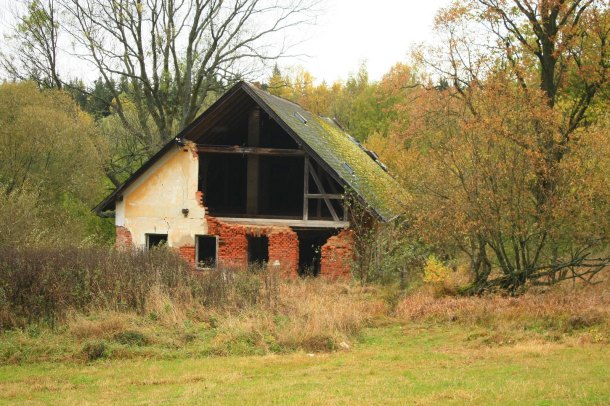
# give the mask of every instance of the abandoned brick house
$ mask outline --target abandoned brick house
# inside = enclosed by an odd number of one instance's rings
[[[117,246],[149,247],[162,243],[175,247],[186,260],[198,267],[224,266],[239,267],[255,261],[262,261],[291,275],[306,273],[333,276],[347,275],[352,256],[352,238],[349,230],[350,218],[343,201],[345,191],[350,189],[378,221],[389,221],[399,215],[402,207],[398,197],[400,188],[374,154],[350,136],[333,120],[311,114],[296,104],[275,96],[241,81],[234,86],[96,207],[98,213],[114,212]]]

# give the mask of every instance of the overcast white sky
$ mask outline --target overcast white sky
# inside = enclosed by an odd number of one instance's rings
[[[301,32],[305,41],[292,49],[291,53],[304,55],[293,58],[286,58],[279,62],[281,67],[300,65],[312,73],[318,82],[325,80],[330,83],[338,79],[344,80],[351,73],[356,72],[361,62],[366,60],[371,80],[378,80],[396,62],[407,60],[407,55],[412,46],[430,39],[434,16],[439,9],[448,5],[450,0],[324,0],[323,10],[315,26],[302,27]],[[17,0],[0,0],[0,32],[5,28],[9,11]],[[88,76],[83,72],[77,72],[78,77]],[[0,38],[0,49],[2,46],[2,38]]]
[[[434,17],[438,10],[449,5],[451,0],[328,0],[325,12],[319,19],[317,26],[311,28],[311,39],[297,48],[299,52],[309,55],[311,57],[285,60],[282,64],[300,64],[313,74],[316,79],[331,82],[337,79],[345,79],[350,72],[356,72],[362,60],[366,60],[371,80],[377,80],[397,62],[406,61],[408,52],[412,46],[430,39]]]

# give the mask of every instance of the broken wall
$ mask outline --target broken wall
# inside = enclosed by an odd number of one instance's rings
[[[121,201],[116,201],[116,246],[133,247],[143,247],[146,243],[146,234],[168,234],[168,246],[177,248],[179,253],[194,267],[196,254],[195,239],[197,235],[215,235],[219,237],[217,256],[221,266],[242,268],[248,265],[248,236],[268,236],[269,267],[279,266],[281,272],[290,277],[298,276],[299,256],[299,242],[297,233],[288,226],[265,226],[227,223],[207,215],[202,203],[203,199],[202,192],[198,190],[198,156],[193,146],[188,145],[169,152],[126,190]],[[330,237],[321,249],[320,275],[334,279],[348,277],[350,273],[352,255],[351,232],[344,230],[337,235]],[[184,216],[183,209],[188,210],[188,215]]]
[[[277,265],[282,273],[290,277],[296,277],[299,258],[299,244],[297,235],[289,226],[264,226],[237,224],[230,224],[213,217],[208,217],[209,234],[219,236],[218,249],[218,263],[222,266],[239,268],[246,267],[248,263],[248,236],[267,236],[269,243],[268,249],[269,257],[268,266],[273,267]]]
[[[329,238],[326,243],[321,248],[321,263],[320,276],[331,279],[341,279],[350,277],[351,273],[351,268],[353,260],[353,235],[351,230],[342,230],[340,233]]]

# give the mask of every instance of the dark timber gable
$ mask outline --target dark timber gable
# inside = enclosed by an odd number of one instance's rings
[[[137,171],[123,184],[94,209],[99,213],[114,209],[114,204],[128,186],[169,150],[189,141],[195,143],[201,157],[199,171],[200,183],[205,205],[213,216],[271,219],[298,218],[304,221],[329,220],[338,223],[347,221],[342,202],[344,192],[349,189],[382,221],[389,221],[402,213],[405,197],[401,187],[386,171],[375,155],[342,130],[334,121],[311,114],[296,104],[272,95],[244,82],[240,81]]]

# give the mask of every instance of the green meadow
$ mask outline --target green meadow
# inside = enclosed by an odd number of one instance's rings
[[[586,343],[575,340],[560,342],[529,340],[511,344],[484,344],[477,338],[477,331],[456,325],[440,326],[420,324],[393,324],[364,330],[347,349],[334,352],[312,353],[300,352],[278,355],[211,357],[180,357],[158,360],[152,359],[102,360],[89,363],[65,362],[7,365],[0,367],[0,402],[4,404],[18,403],[39,404],[317,404],[540,404],[610,404],[610,347],[604,344]]]

